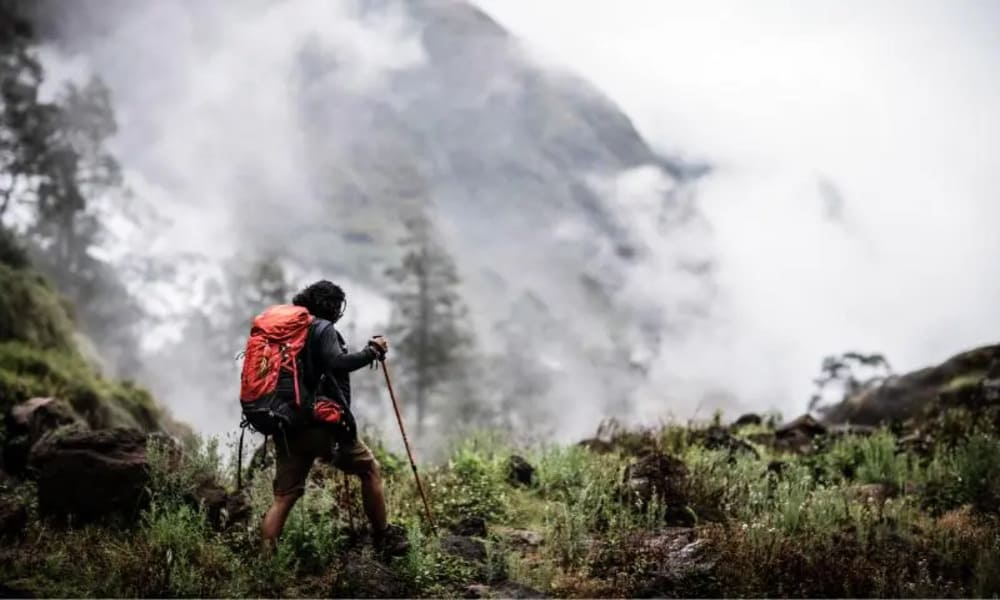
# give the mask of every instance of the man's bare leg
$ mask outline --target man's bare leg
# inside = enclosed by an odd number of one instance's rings
[[[379,466],[375,462],[371,469],[357,474],[361,482],[362,500],[366,515],[371,525],[373,533],[376,537],[383,533],[387,526],[387,519],[383,485]]]
[[[272,504],[264,516],[261,528],[263,545],[265,551],[273,552],[276,548],[277,544],[277,540],[283,529],[288,516],[301,494],[291,493],[293,494],[276,495]]]

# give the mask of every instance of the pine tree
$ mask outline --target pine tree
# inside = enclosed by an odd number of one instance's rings
[[[403,374],[414,398],[417,433],[421,433],[430,415],[432,399],[444,393],[447,387],[462,381],[463,362],[472,348],[472,338],[463,323],[467,312],[458,291],[459,279],[453,260],[435,238],[433,227],[426,215],[420,212],[406,220],[407,235],[401,240],[405,253],[400,265],[386,271],[397,287],[390,295],[395,304],[389,332]],[[464,405],[472,399],[453,398]]]

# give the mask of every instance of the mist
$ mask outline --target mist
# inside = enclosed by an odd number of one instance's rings
[[[120,128],[114,147],[136,199],[157,216],[141,227],[120,227],[110,260],[142,259],[180,269],[169,281],[135,277],[129,285],[161,319],[143,340],[150,352],[177,337],[176,317],[192,306],[213,306],[213,286],[234,263],[278,255],[299,285],[321,276],[342,282],[351,298],[348,326],[362,338],[384,326],[390,311],[380,270],[396,259],[402,198],[413,196],[429,211],[457,266],[479,346],[495,353],[509,343],[496,324],[513,319],[522,324],[515,345],[545,367],[553,382],[538,410],[563,439],[585,434],[607,415],[635,421],[706,416],[713,411],[778,410],[790,416],[804,409],[822,356],[850,349],[885,352],[898,370],[919,367],[997,337],[997,238],[988,231],[997,220],[998,138],[997,11],[985,4],[819,6],[635,3],[626,10],[600,3],[478,2],[516,37],[460,2],[358,2],[76,3],[56,18],[44,61],[53,81],[100,75],[112,90]],[[180,386],[166,376],[150,383],[177,416],[212,434],[233,429],[238,412],[222,381],[196,381]],[[373,239],[355,244],[358,231]]]
[[[898,372],[923,367],[967,348],[994,342],[1000,330],[995,309],[1000,293],[997,262],[1000,240],[991,232],[1000,221],[998,137],[1000,133],[1000,81],[994,76],[1000,66],[1000,10],[991,2],[718,2],[540,3],[481,0],[476,2],[519,36],[538,62],[583,73],[622,107],[658,151],[709,161],[715,169],[697,185],[697,205],[710,225],[717,291],[712,318],[701,322],[698,332],[664,350],[653,374],[675,398],[714,385],[734,391],[742,408],[774,408],[789,415],[800,411],[822,356],[850,349],[885,352]]]

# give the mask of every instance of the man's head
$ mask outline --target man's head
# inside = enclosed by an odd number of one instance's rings
[[[320,280],[308,286],[295,295],[292,301],[294,305],[306,308],[313,316],[335,322],[340,319],[346,307],[346,296],[342,288],[328,280]]]

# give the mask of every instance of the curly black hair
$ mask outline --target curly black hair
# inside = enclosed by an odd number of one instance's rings
[[[316,317],[335,322],[342,316],[346,306],[346,295],[342,288],[328,280],[321,280],[309,285],[294,296],[292,303],[305,308]]]

